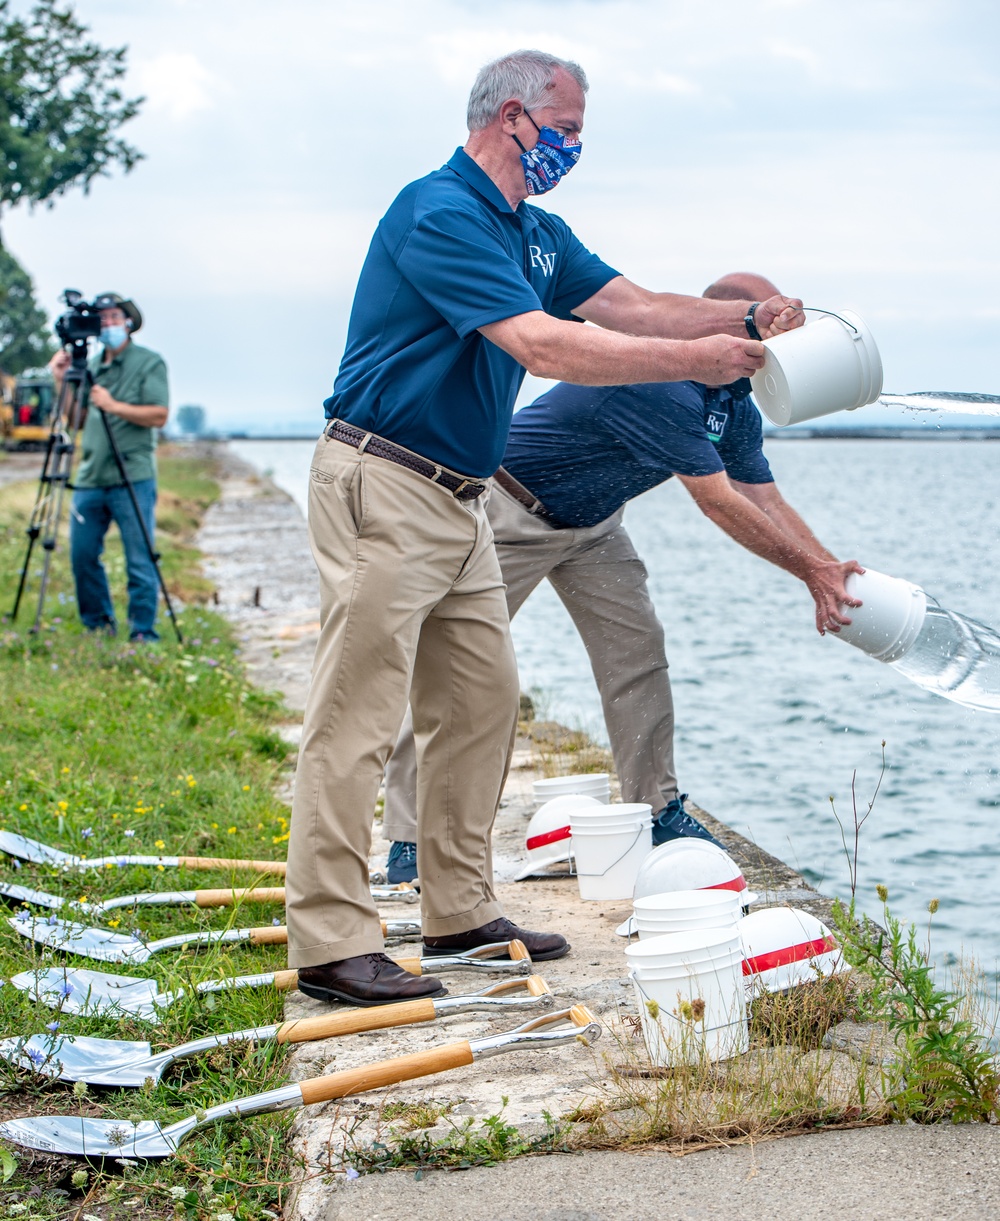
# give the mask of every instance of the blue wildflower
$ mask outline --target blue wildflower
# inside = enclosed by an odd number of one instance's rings
[[[47,1023],[45,1028],[50,1032],[55,1033],[60,1027],[60,1023],[58,1020],[54,1020],[53,1022]]]
[[[80,834],[82,839],[87,839],[93,836],[93,829],[89,827],[82,830]]]

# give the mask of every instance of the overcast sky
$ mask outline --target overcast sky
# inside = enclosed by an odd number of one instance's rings
[[[128,89],[148,97],[141,115],[124,132],[148,157],[128,176],[115,175],[43,209],[6,214],[4,240],[34,275],[41,302],[53,314],[63,286],[133,295],[149,319],[140,339],[166,355],[175,403],[202,403],[212,424],[261,431],[316,427],[341,355],[356,277],[377,221],[403,184],[441,165],[464,139],[465,98],[477,70],[485,60],[520,46],[535,46],[581,61],[591,80],[581,162],[547,200],[608,263],[650,288],[697,293],[726,270],[757,269],[812,305],[855,308],[870,323],[883,354],[886,389],[1000,391],[998,278],[1000,195],[997,37],[1000,7],[990,0],[586,0],[384,0],[364,5],[323,0],[76,0],[74,8],[104,45],[129,44]],[[868,409],[867,423],[889,418],[884,409]]]

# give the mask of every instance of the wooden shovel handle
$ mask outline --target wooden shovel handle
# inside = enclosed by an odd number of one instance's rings
[[[537,974],[533,974],[523,982],[530,995],[537,997],[546,994],[551,994],[551,990],[545,980]]]
[[[395,959],[396,965],[405,971],[418,976],[422,975],[422,968],[420,958],[411,958]]]
[[[227,907],[232,906],[237,901],[244,901],[266,903],[285,903],[285,889],[280,887],[274,888],[261,887],[260,888],[224,889],[213,889],[199,890],[195,892],[195,902],[197,906],[204,908]]]
[[[298,973],[296,969],[289,969],[280,971],[274,973],[273,981],[273,985],[277,990],[282,991],[291,990],[296,988],[298,980]]]
[[[250,942],[255,945],[276,944],[287,944],[288,938],[288,931],[286,926],[262,926],[264,927],[253,928],[248,930]]]
[[[436,1010],[432,999],[424,998],[409,1001],[288,1022],[280,1027],[276,1037],[279,1043],[295,1043],[435,1020]]]
[[[454,1044],[375,1063],[370,1065],[300,1082],[300,1088],[304,1103],[308,1105],[375,1089],[403,1081],[470,1065],[475,1061],[470,1044],[465,1040]]]
[[[509,944],[508,952],[510,960],[522,960],[531,961],[530,953],[524,943],[518,939],[514,939]]]
[[[181,866],[191,869],[228,869],[232,870],[243,869],[266,874],[285,876],[287,866],[285,862],[274,862],[251,860],[211,858],[181,857],[178,862]]]

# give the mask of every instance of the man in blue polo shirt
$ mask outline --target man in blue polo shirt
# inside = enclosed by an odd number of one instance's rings
[[[642,290],[587,251],[559,218],[524,201],[555,186],[579,157],[587,81],[579,66],[533,50],[506,56],[481,70],[469,99],[469,140],[443,168],[404,188],[378,226],[360,276],[344,355],[311,471],[309,521],[321,586],[321,628],[297,768],[286,885],[290,965],[298,968],[299,989],[315,997],[367,1005],[441,992],[439,979],[406,975],[387,955],[367,883],[371,817],[385,765],[411,701],[418,757],[424,953],[434,956],[519,937],[538,960],[559,957],[570,948],[560,934],[523,931],[505,918],[493,890],[490,838],[517,726],[518,687],[503,585],[481,494],[504,453],[512,409],[524,371],[583,384],[609,385],[695,378],[721,384],[752,373],[764,362],[759,338],[802,324],[801,302],[777,296],[763,302],[718,302]]]
[[[663,632],[646,589],[646,570],[621,523],[626,502],[676,475],[704,512],[737,542],[802,579],[813,596],[818,631],[835,630],[845,621],[826,577],[831,572],[861,571],[853,561],[840,565],[780,495],[762,450],[761,418],[750,397],[749,381],[713,388],[689,381],[592,388],[562,383],[514,415],[503,464],[494,477],[488,508],[511,617],[541,580],[548,579],[569,612],[586,647],[597,683],[624,802],[648,802],[656,813],[653,830],[654,844],[684,835],[713,838],[684,808],[674,769],[674,713]],[[405,728],[387,769],[383,833],[391,842],[390,881],[412,880],[417,875],[415,751]],[[778,290],[764,278],[743,273],[724,277],[705,291],[710,299],[772,297]]]

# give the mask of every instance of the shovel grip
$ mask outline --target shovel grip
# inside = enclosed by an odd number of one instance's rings
[[[266,888],[214,889],[199,890],[195,892],[195,902],[198,907],[205,908],[228,907],[234,905],[238,901],[244,901],[266,903],[285,903],[285,888]]]
[[[411,1001],[304,1019],[283,1024],[276,1035],[278,1043],[296,1043],[435,1020],[436,1010],[432,999],[425,998]]]
[[[267,874],[285,876],[287,866],[285,862],[274,862],[251,860],[211,858],[181,857],[179,861],[180,866],[192,869],[232,870],[241,869]]]
[[[379,1062],[366,1066],[304,1081],[300,1085],[303,1102],[308,1105],[384,1087],[388,1085],[470,1065],[475,1061],[469,1041],[462,1042]]]
[[[277,990],[282,991],[292,990],[297,987],[298,977],[298,971],[294,969],[275,971],[272,981],[273,985]]]
[[[416,975],[422,975],[422,967],[420,958],[407,958],[395,959],[396,965],[409,973]]]
[[[249,935],[248,940],[255,945],[280,944],[287,944],[288,938],[288,931],[285,925],[265,926],[252,928],[247,931]]]

